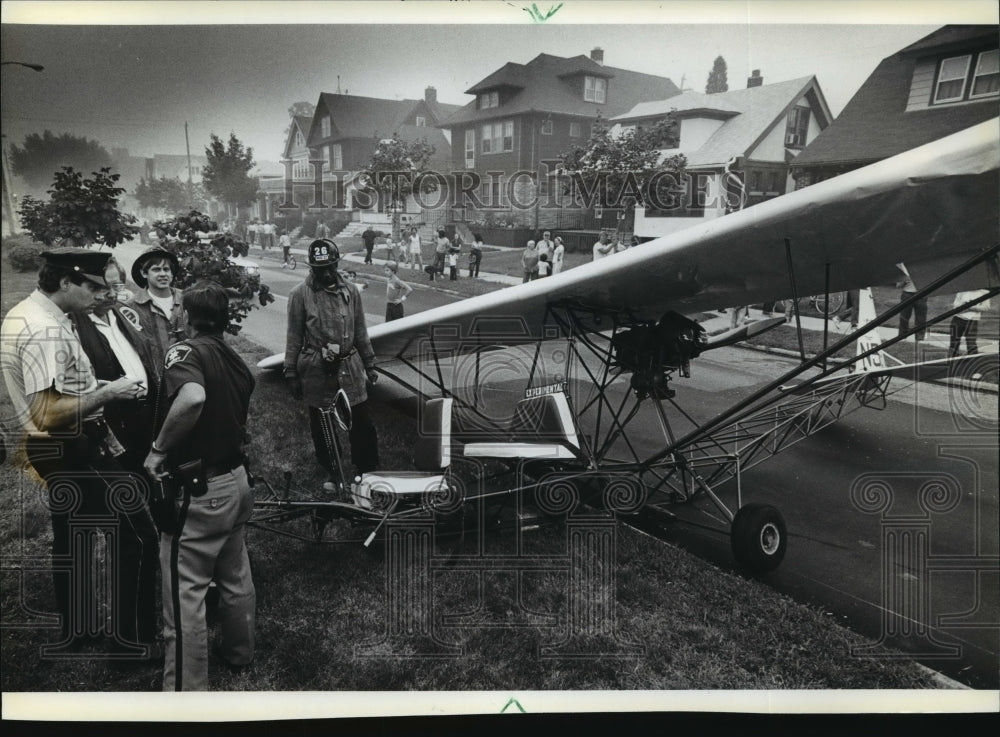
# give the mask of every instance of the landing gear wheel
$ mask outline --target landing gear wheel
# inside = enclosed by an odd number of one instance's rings
[[[784,556],[787,545],[787,536],[785,524],[778,510],[770,505],[752,503],[743,506],[736,514],[731,531],[731,544],[734,557],[740,566],[754,573],[771,571],[778,567]]]

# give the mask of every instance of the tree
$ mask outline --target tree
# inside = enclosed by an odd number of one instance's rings
[[[426,139],[410,142],[404,141],[395,133],[392,139],[382,140],[377,146],[366,169],[360,174],[359,181],[368,191],[375,190],[392,209],[392,236],[394,241],[399,239],[401,213],[407,198],[417,191],[428,193],[436,191],[437,183],[434,177],[423,176],[428,170],[428,164],[435,151],[435,147],[427,143]]]
[[[257,196],[259,185],[258,178],[249,176],[249,172],[255,165],[252,148],[244,146],[232,132],[226,147],[220,138],[212,133],[210,145],[205,149],[207,163],[202,172],[202,180],[206,191],[220,200],[237,208],[251,204]]]
[[[306,116],[311,119],[315,113],[315,105],[311,103],[303,101],[292,103],[292,105],[288,108],[288,113],[291,119],[297,116]],[[283,133],[286,139],[291,128],[291,121]]]
[[[178,177],[171,178],[161,177],[147,181],[143,178],[139,182],[134,193],[139,204],[143,208],[162,210],[168,215],[175,215],[198,209],[205,206],[205,194],[203,188],[200,184],[183,183]]]
[[[637,206],[662,206],[665,196],[672,197],[684,186],[686,159],[683,155],[662,156],[663,149],[676,148],[679,137],[679,125],[672,113],[652,126],[631,128],[615,136],[600,116],[594,124],[592,136],[586,145],[575,147],[560,156],[564,172],[568,174],[567,186],[590,194],[588,205],[617,208],[628,214]],[[616,235],[620,236],[623,222],[620,217]]]
[[[23,148],[12,144],[9,150],[9,159],[12,171],[24,180],[27,185],[39,190],[51,182],[53,175],[63,167],[72,167],[84,171],[95,171],[104,167],[110,167],[112,163],[111,155],[96,141],[66,133],[56,136],[48,129],[40,136],[36,133],[28,135],[25,139]]]
[[[724,58],[720,55],[714,61],[713,67],[708,76],[705,92],[709,94],[728,91],[727,70],[727,66]]]
[[[247,244],[231,233],[218,233],[218,224],[199,211],[193,210],[186,214],[152,223],[160,244],[177,256],[180,269],[173,285],[182,289],[203,279],[216,281],[230,291],[229,317],[226,332],[235,335],[239,333],[242,321],[251,311],[254,294],[262,307],[275,300],[268,286],[261,283],[259,274],[248,274],[245,268],[233,263],[232,256],[246,257],[248,250]]]
[[[25,195],[18,211],[22,224],[35,240],[50,245],[63,238],[72,238],[78,245],[85,246],[95,243],[114,247],[138,233],[135,217],[118,211],[118,199],[126,190],[115,185],[120,175],[111,173],[110,168],[104,167],[87,179],[70,167],[62,167],[62,171],[56,173],[52,188],[48,192],[50,199],[46,202]]]

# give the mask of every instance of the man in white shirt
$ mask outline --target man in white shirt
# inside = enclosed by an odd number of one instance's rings
[[[599,240],[593,245],[593,261],[597,261],[607,256],[613,252],[614,246],[611,241],[610,235],[606,231],[602,231]]]
[[[990,309],[991,305],[990,299],[986,299],[964,311],[953,316],[950,326],[950,342],[949,357],[954,357],[958,355],[963,336],[966,342],[967,354],[972,355],[978,353],[977,337],[979,323],[982,313]],[[956,293],[952,307],[957,308],[988,294],[988,290],[975,290]]]
[[[544,254],[548,256],[549,260],[551,261],[554,244],[552,240],[550,231],[544,231],[542,239],[536,243],[536,247],[539,257]]]
[[[44,252],[37,290],[10,310],[0,329],[4,379],[25,433],[25,447],[28,461],[50,489],[51,505],[53,576],[57,612],[61,615],[62,638],[46,650],[51,655],[99,642],[103,634],[112,637],[107,654],[119,654],[135,662],[148,662],[156,636],[155,595],[157,537],[139,491],[117,461],[123,450],[104,417],[103,410],[111,402],[135,399],[143,389],[138,378],[124,376],[100,383],[66,313],[87,313],[108,293],[103,274],[110,254],[78,248],[59,248]],[[77,532],[81,525],[102,525],[114,539],[109,539],[107,570],[113,572],[111,618],[107,621],[98,608],[90,548]]]

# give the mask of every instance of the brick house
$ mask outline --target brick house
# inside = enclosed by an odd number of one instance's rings
[[[603,65],[603,50],[594,48],[590,56],[560,57],[542,53],[524,65],[510,61],[465,91],[476,98],[438,125],[451,132],[451,155],[457,169],[453,184],[454,219],[472,222],[497,221],[530,228],[580,227],[586,212],[563,199],[559,188],[550,187],[549,173],[555,170],[560,155],[575,145],[584,145],[591,136],[591,126],[599,116],[607,119],[631,109],[642,100],[667,98],[680,92],[674,83],[667,78]]]

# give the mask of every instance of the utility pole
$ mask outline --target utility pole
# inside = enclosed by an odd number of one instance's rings
[[[188,185],[190,190],[192,184],[191,161],[190,149],[188,131],[188,124],[186,121],[184,125],[185,131],[185,137],[187,157],[187,165]]]

